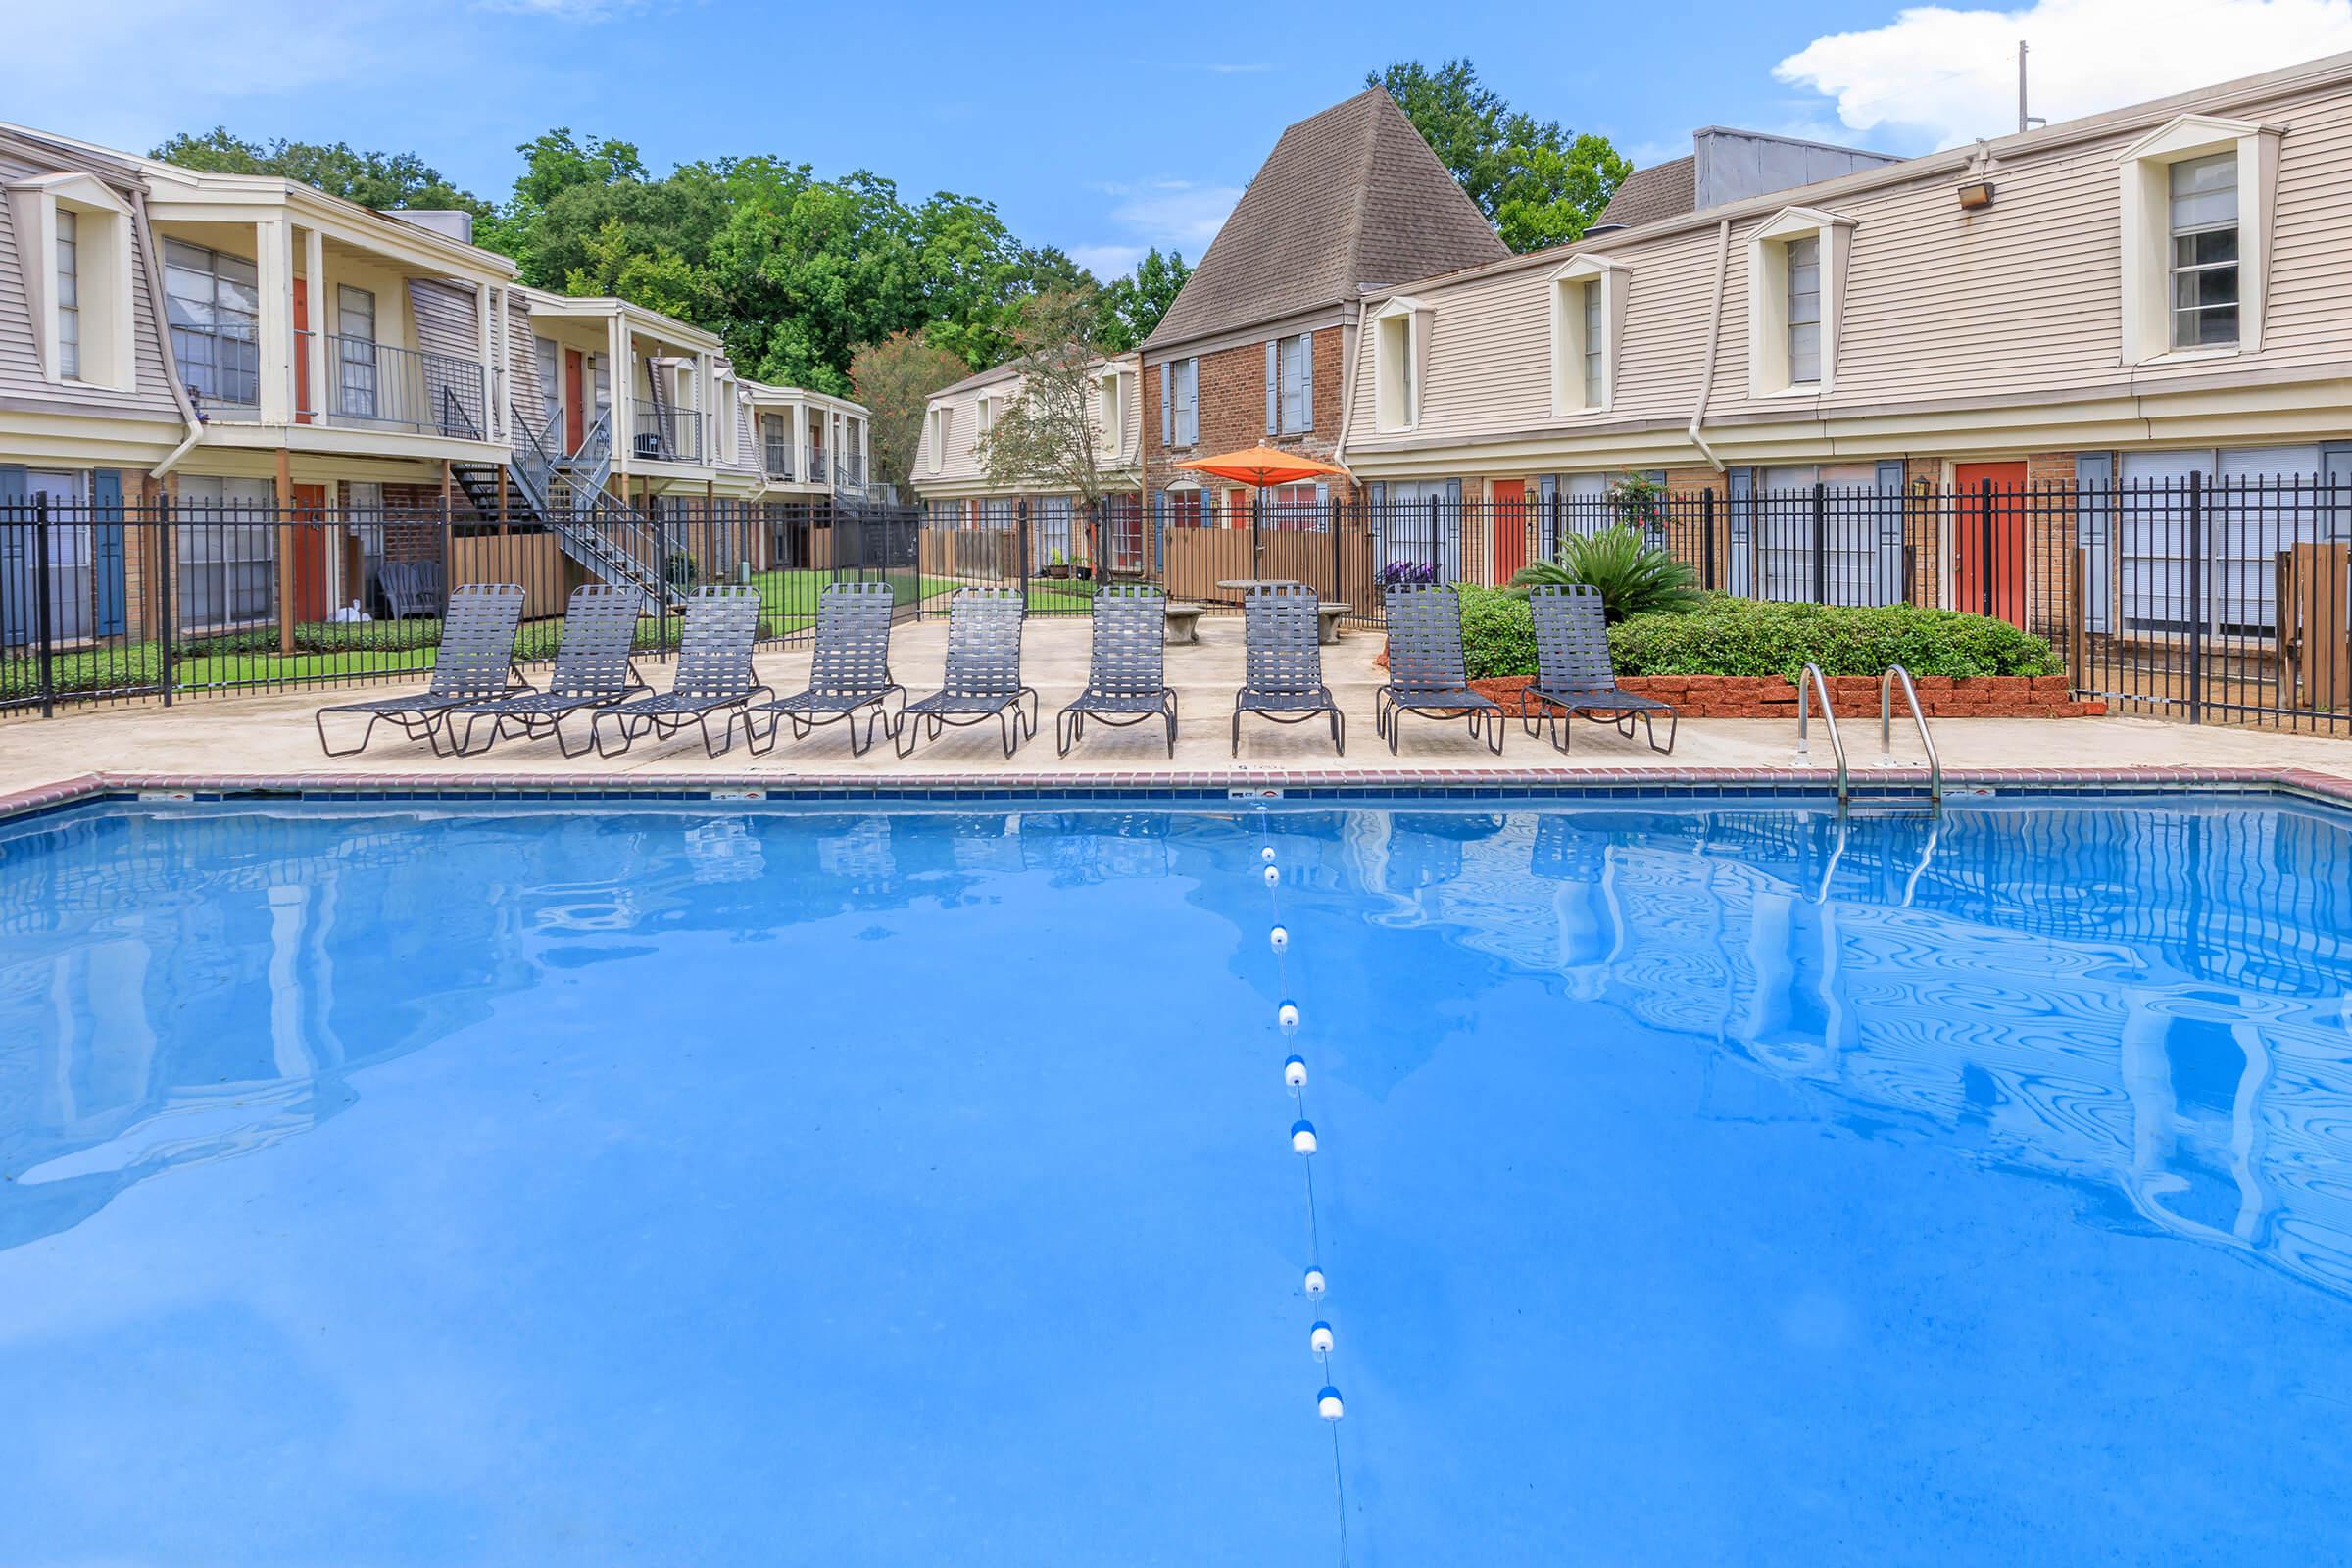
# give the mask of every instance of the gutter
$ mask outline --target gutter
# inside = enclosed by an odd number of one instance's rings
[[[206,423],[196,410],[179,373],[170,336],[168,308],[163,289],[161,262],[141,186],[134,184],[129,188],[135,227],[140,242],[146,289],[165,375],[188,432],[178,444],[148,471],[151,478],[160,478],[173,468],[203,437]]]
[[[1701,377],[1694,407],[1687,431],[1689,438],[1717,471],[1725,471],[1725,465],[1702,436],[1702,427],[1717,357],[1727,275],[1731,220],[1727,218],[1719,222],[1714,279],[1705,353],[1702,361]]]

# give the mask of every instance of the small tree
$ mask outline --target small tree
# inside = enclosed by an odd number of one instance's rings
[[[1115,453],[1119,432],[1102,430],[1099,417],[1099,383],[1104,353],[1097,337],[1101,316],[1096,292],[1090,288],[1047,289],[1024,302],[1011,328],[1016,352],[1009,364],[1018,373],[1018,389],[980,445],[988,479],[1004,488],[1071,495],[1086,514],[1089,558],[1102,559],[1094,535],[1107,489],[1107,464]]]
[[[877,477],[899,486],[909,484],[929,395],[962,377],[967,369],[960,357],[910,332],[899,332],[878,343],[862,345],[853,354],[851,379],[856,398],[869,410],[871,440]]]

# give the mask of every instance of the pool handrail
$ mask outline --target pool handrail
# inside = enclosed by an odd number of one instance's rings
[[[1801,760],[1809,754],[1808,717],[1810,700],[1815,693],[1819,695],[1823,720],[1832,744],[1836,760],[1836,783],[1837,797],[1841,810],[1847,806],[1849,795],[1849,773],[1846,756],[1835,717],[1825,677],[1817,663],[1809,662],[1802,666],[1799,678],[1799,706],[1797,719],[1796,757]]]
[[[1884,671],[1881,682],[1881,767],[1889,768],[1893,765],[1890,746],[1891,724],[1891,697],[1898,678],[1928,760],[1930,797],[1933,807],[1939,811],[1942,790],[1939,757],[1925,719],[1912,677],[1905,667],[1896,662]]]

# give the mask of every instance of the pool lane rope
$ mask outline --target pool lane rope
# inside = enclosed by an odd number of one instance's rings
[[[1293,1048],[1282,1064],[1283,1082],[1296,1113],[1289,1132],[1290,1147],[1301,1161],[1309,1252],[1301,1287],[1314,1317],[1307,1334],[1308,1349],[1320,1373],[1314,1407],[1331,1431],[1341,1564],[1348,1562],[1348,1526],[1340,1429],[1345,1410],[1335,1372],[1336,1333],[1321,1311],[1329,1281],[1320,1259],[1320,1235],[1313,1176],[1314,1159],[1321,1151],[1320,1137],[1310,1118],[1307,1102],[1309,1072],[1305,1056]],[[1256,808],[1261,877],[1267,891],[1270,916],[1268,943],[1278,970],[1277,1030],[1286,1048],[1294,1047],[1303,1019],[1292,992],[1286,963],[1292,936],[1283,918],[1281,904],[1282,867],[1271,835],[1271,817],[1262,802]]]

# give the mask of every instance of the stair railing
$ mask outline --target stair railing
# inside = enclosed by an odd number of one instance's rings
[[[1881,685],[1881,767],[1893,766],[1890,742],[1891,732],[1892,693],[1899,682],[1928,760],[1931,802],[1939,813],[1942,792],[1942,781],[1939,758],[1925,718],[1912,678],[1906,668],[1898,663],[1888,667],[1883,675]]]
[[[1850,792],[1848,762],[1835,717],[1825,678],[1817,663],[1807,662],[1803,666],[1799,679],[1800,694],[1797,728],[1796,757],[1801,761],[1809,755],[1808,710],[1812,697],[1818,694],[1824,723],[1835,754],[1837,797],[1841,813],[1847,806]]]

